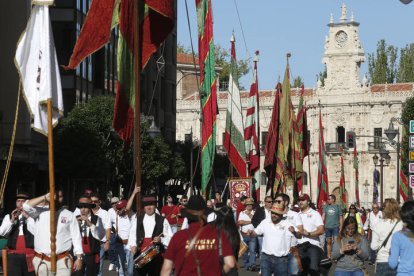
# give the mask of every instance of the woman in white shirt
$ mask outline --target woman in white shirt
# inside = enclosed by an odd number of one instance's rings
[[[240,231],[243,238],[243,241],[247,244],[249,248],[248,252],[245,253],[244,258],[245,266],[248,271],[256,271],[255,262],[256,264],[256,256],[255,252],[257,240],[257,238],[253,237],[248,234],[249,231],[254,230],[254,227],[251,221],[254,214],[253,206],[255,201],[251,198],[247,198],[245,201],[246,209],[239,214],[238,223],[240,226]]]
[[[383,219],[379,220],[379,221],[372,230],[372,236],[371,249],[375,251],[378,250],[376,261],[376,275],[396,275],[396,272],[389,267],[388,263],[388,259],[390,254],[391,240],[393,233],[400,231],[403,227],[399,212],[400,210],[398,202],[393,198],[388,198],[384,200]],[[385,244],[383,242],[389,237]]]

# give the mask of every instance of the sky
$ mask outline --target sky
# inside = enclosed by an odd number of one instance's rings
[[[360,23],[359,30],[359,38],[366,55],[376,51],[378,41],[384,38],[387,44],[401,48],[414,41],[414,2],[406,5],[397,0],[351,0],[345,1],[326,0],[212,0],[213,14],[214,43],[230,50],[230,39],[233,29],[236,37],[236,53],[237,59],[245,59],[252,58],[256,50],[260,51],[258,67],[259,89],[274,89],[279,77],[283,80],[283,73],[286,66],[286,53],[290,52],[292,55],[289,61],[292,79],[300,75],[306,88],[316,87],[316,75],[325,69],[321,62],[323,55],[325,38],[329,31],[328,25],[332,13],[336,24],[341,14],[341,7],[343,3],[347,6],[347,15],[348,21],[353,11],[355,21]],[[194,50],[198,52],[197,23],[195,4],[195,0],[178,0],[177,31],[177,41],[190,49],[191,43],[185,5],[187,1]],[[249,87],[252,79],[250,72],[240,80],[242,86]],[[367,61],[361,65],[361,78],[368,69]],[[238,18],[237,9],[239,14],[241,23]]]

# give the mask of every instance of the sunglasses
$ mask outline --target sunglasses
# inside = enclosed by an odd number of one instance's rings
[[[264,201],[267,203],[273,203],[273,201]]]
[[[284,202],[283,200],[274,200],[274,203],[276,203],[280,204]]]

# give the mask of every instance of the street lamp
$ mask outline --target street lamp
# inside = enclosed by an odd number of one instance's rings
[[[147,131],[148,135],[153,139],[162,132],[160,130],[155,124],[155,120],[153,118],[151,125]]]
[[[386,166],[388,166],[390,163],[391,158],[389,154],[389,151],[384,148],[381,148],[379,151],[380,157],[379,157],[375,154],[373,157],[373,161],[376,168],[378,164],[379,161],[380,171],[380,184],[381,188],[380,190],[381,206],[383,203],[383,167]],[[384,165],[384,160],[386,164]]]
[[[396,147],[397,161],[397,177],[396,193],[397,193],[396,197],[398,204],[400,201],[400,190],[399,186],[400,184],[399,180],[400,160],[400,145],[401,147],[400,140],[400,134],[399,130],[394,128],[393,121],[397,121],[398,123],[398,119],[394,118],[392,118],[389,125],[389,128],[384,131],[384,132],[388,139],[390,144],[392,147]],[[397,141],[394,141],[394,139],[397,135]]]

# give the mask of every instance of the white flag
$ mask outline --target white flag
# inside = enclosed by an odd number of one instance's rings
[[[53,106],[53,125],[57,124],[58,120],[63,114],[63,104],[61,82],[51,26],[49,15],[49,7],[42,5],[34,5],[26,29],[21,36],[17,46],[15,58],[16,65],[23,85],[23,90],[26,102],[33,119],[32,127],[37,131],[46,135],[48,133],[47,110],[47,100],[52,98]]]

